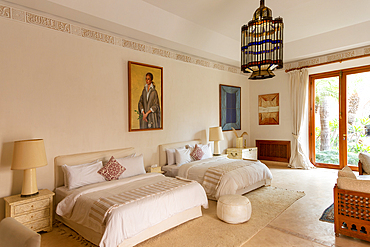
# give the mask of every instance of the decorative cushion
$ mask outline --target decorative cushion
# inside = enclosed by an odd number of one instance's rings
[[[360,160],[362,164],[363,170],[366,174],[370,174],[370,154],[366,153],[359,153],[359,160]]]
[[[196,144],[194,149],[193,150],[190,154],[191,157],[195,160],[201,160],[204,155],[204,152],[202,150],[202,148],[201,148]]]
[[[118,180],[120,176],[126,169],[112,156],[106,165],[99,170],[98,173],[102,175],[107,181],[116,180]]]
[[[249,220],[251,216],[252,210],[251,204],[248,198],[244,196],[233,194],[225,195],[220,197],[217,203],[217,214],[218,218],[228,223],[232,224],[236,224],[245,222]]]
[[[356,176],[351,169],[352,168],[350,168],[347,166],[346,165],[343,169],[338,171],[338,177],[346,177],[356,179]]]

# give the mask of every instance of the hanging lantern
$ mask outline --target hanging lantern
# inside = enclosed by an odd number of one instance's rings
[[[249,25],[243,25],[241,29],[241,70],[245,73],[253,73],[248,79],[262,79],[271,78],[275,76],[272,71],[276,68],[277,69],[283,68],[283,19],[280,17],[272,19],[272,11],[264,5],[264,0],[260,0],[260,7],[254,12],[253,19],[247,23]]]

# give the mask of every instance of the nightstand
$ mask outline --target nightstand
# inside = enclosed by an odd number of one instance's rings
[[[44,231],[52,231],[53,207],[53,199],[54,193],[46,189],[42,189],[44,190],[39,190],[39,194],[27,197],[21,197],[21,194],[7,197],[4,198],[5,202],[5,217],[12,217],[35,232]]]
[[[228,148],[227,150],[228,158],[233,159],[250,159],[257,160],[257,147],[248,147],[244,148]]]

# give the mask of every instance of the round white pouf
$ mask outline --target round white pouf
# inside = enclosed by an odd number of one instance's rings
[[[236,224],[245,222],[249,220],[251,216],[252,210],[251,204],[248,198],[244,196],[238,195],[224,195],[219,198],[217,205],[217,214],[218,218],[228,223],[232,224]]]

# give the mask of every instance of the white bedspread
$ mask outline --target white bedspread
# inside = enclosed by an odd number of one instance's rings
[[[191,183],[187,186],[180,187],[162,194],[147,197],[142,199],[115,209],[107,215],[105,227],[90,220],[89,215],[92,204],[101,197],[107,197],[154,183],[173,178],[169,178],[157,173],[150,173],[124,179],[88,185],[77,189],[71,194],[62,200],[57,206],[56,213],[61,216],[92,229],[103,234],[99,247],[116,247],[124,240],[133,236],[150,227],[155,225],[168,218],[176,214],[200,205],[206,208],[208,207],[208,201],[203,188],[199,183]]]
[[[272,180],[272,175],[270,171],[267,166],[259,161],[243,160],[238,161],[247,165],[231,171],[223,175],[214,195],[210,195],[210,198],[218,199],[220,196],[228,194],[235,194],[237,190],[243,189],[260,181],[268,179]],[[192,162],[182,165],[179,170],[178,176],[197,181],[201,184],[203,184],[203,179],[205,173],[209,167],[215,167],[227,163],[233,163],[237,160],[219,156],[206,159]]]

